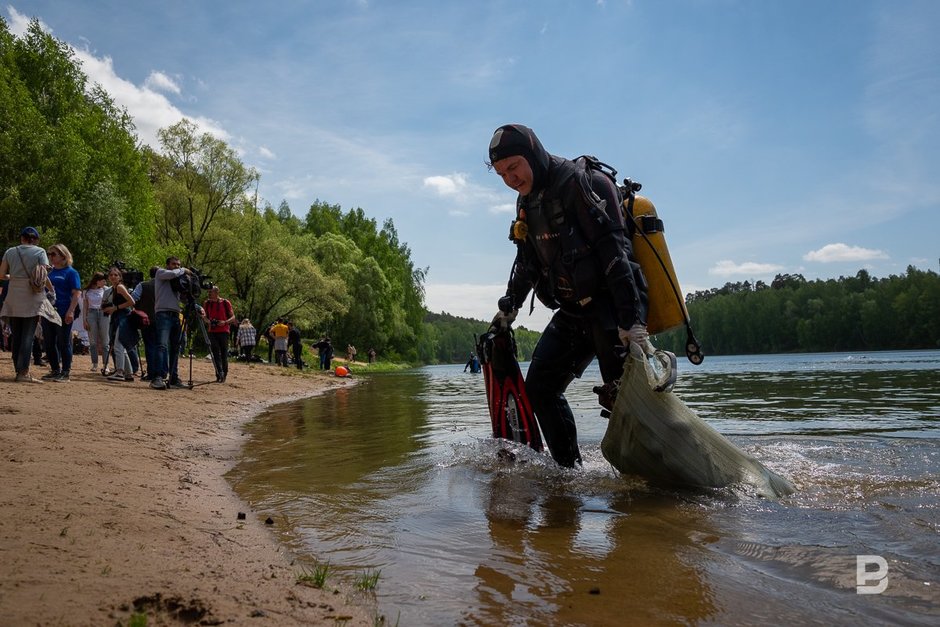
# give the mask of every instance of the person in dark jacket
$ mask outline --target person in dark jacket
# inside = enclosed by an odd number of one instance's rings
[[[301,338],[301,334],[299,328],[290,321],[288,321],[288,345],[291,351],[293,361],[297,369],[303,369],[304,361],[303,363],[302,352],[303,348]]]
[[[331,362],[334,352],[331,341],[328,335],[312,345],[312,347],[317,349],[319,354],[320,368],[322,370],[330,370],[331,366]]]
[[[146,363],[146,370],[142,377],[142,381],[151,382],[159,370],[156,366],[157,360],[157,339],[155,326],[153,322],[155,318],[155,286],[154,279],[158,266],[152,266],[149,272],[150,280],[138,283],[132,291],[131,296],[135,302],[135,309],[142,311],[147,315],[148,324],[140,326],[139,330],[143,340]]]
[[[596,356],[604,384],[614,385],[622,375],[624,359],[617,346],[646,341],[647,287],[641,269],[633,257],[630,239],[632,226],[623,219],[620,191],[612,177],[580,160],[571,161],[548,153],[534,132],[524,125],[512,124],[497,128],[490,142],[488,165],[502,178],[504,183],[518,193],[516,215],[510,236],[518,246],[505,297],[501,298],[493,327],[508,328],[531,292],[555,312],[534,351],[525,381],[526,389],[552,457],[561,466],[572,467],[581,461],[574,418],[564,393],[573,378],[579,377]]]

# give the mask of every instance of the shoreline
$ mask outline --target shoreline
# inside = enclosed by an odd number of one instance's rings
[[[246,438],[241,428],[270,406],[312,396],[353,382],[316,371],[301,373],[272,365],[231,362],[227,383],[199,386],[192,389],[157,391],[140,382],[110,382],[91,370],[89,356],[75,356],[70,383],[16,384],[8,352],[0,358],[0,623],[14,624],[124,625],[136,614],[147,614],[148,624],[217,624],[250,622],[254,625],[326,624],[373,625],[376,616],[368,597],[333,587],[323,591],[298,583],[292,557],[264,523],[265,516],[240,500],[226,479]],[[193,359],[193,378],[196,383],[215,379],[210,361]],[[189,381],[189,357],[180,359],[181,379]],[[34,377],[49,371],[33,366]]]

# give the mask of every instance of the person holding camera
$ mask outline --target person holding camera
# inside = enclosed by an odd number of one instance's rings
[[[185,275],[192,275],[192,270],[182,267],[179,257],[172,256],[167,258],[165,268],[158,268],[154,277],[155,295],[155,318],[154,322],[157,342],[155,355],[156,361],[152,368],[154,377],[150,384],[153,389],[184,388],[178,374],[178,365],[182,332],[180,301],[180,294],[177,287],[179,278]]]
[[[89,346],[92,364],[91,370],[96,373],[98,369],[99,354],[102,360],[108,359],[110,354],[110,339],[109,334],[110,318],[103,310],[104,297],[106,289],[105,284],[107,278],[104,272],[95,272],[91,279],[86,286],[83,298],[83,325],[88,334],[89,340]],[[108,364],[103,364],[105,368]]]
[[[225,382],[228,370],[228,344],[230,333],[230,325],[236,322],[232,305],[228,300],[220,297],[220,291],[218,285],[214,285],[209,289],[208,297],[203,304],[203,318],[209,325],[208,334],[212,358],[216,366],[217,382]]]

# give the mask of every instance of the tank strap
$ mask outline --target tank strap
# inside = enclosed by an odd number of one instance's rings
[[[664,234],[664,224],[662,220],[655,216],[647,215],[639,216],[639,220],[634,218],[642,232],[648,234],[653,234],[663,232]],[[632,201],[633,197],[631,197],[631,205]]]

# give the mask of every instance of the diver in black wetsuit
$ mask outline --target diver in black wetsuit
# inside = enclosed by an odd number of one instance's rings
[[[493,135],[489,148],[489,164],[510,188],[518,192],[516,218],[510,236],[518,246],[506,294],[501,300],[492,325],[506,329],[513,321],[532,289],[545,306],[556,311],[533,353],[525,382],[526,390],[553,458],[561,466],[572,467],[581,461],[574,418],[564,393],[573,378],[580,376],[593,358],[597,357],[603,382],[612,385],[622,376],[624,358],[617,355],[617,345],[646,341],[647,284],[633,256],[630,240],[633,225],[624,223],[620,193],[612,177],[581,159],[572,161],[549,154],[531,129],[517,124],[501,126]]]

